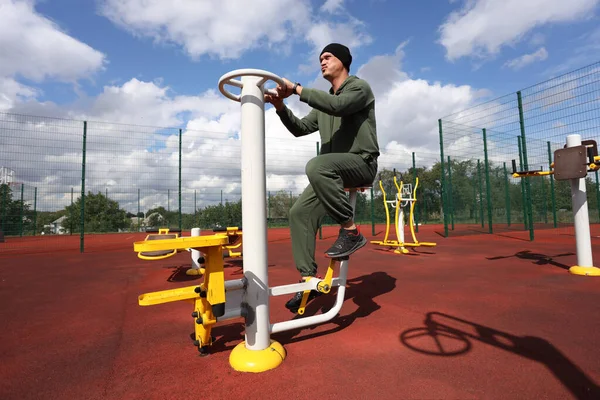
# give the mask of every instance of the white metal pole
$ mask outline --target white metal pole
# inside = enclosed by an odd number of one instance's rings
[[[251,76],[245,76],[241,78],[243,85],[241,96],[241,170],[242,192],[242,223],[244,234],[244,248],[252,250],[244,253],[244,275],[248,282],[246,294],[248,317],[246,318],[245,343],[246,348],[252,350],[263,350],[270,346],[269,299],[267,264],[266,189],[265,160],[265,141],[264,96],[262,90],[257,84],[262,78]]]
[[[192,268],[198,270],[200,269],[200,265],[198,261],[198,260],[200,256],[200,251],[192,248],[191,253],[192,263]],[[200,228],[192,228],[191,231],[191,236],[194,237],[200,236],[201,231]]]
[[[404,210],[402,206],[402,202],[400,201],[396,206],[400,208],[400,212],[398,214],[398,219],[396,222],[396,227],[398,239],[401,243],[405,243],[405,239],[404,228],[405,230],[404,221]]]
[[[585,178],[571,179],[571,186],[572,204],[574,220],[576,242],[577,262],[579,267],[592,267],[593,265],[590,231]],[[573,147],[581,145],[581,136],[578,134],[567,135],[566,143],[568,147]]]
[[[353,211],[353,219],[355,218],[356,214],[356,206],[358,191],[356,190],[350,190],[349,193],[349,201]]]

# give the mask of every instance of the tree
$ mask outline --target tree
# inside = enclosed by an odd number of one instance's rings
[[[228,201],[224,204],[220,204],[208,206],[203,209],[198,211],[197,219],[199,227],[211,229],[217,227],[231,227],[233,226],[242,227],[242,203],[241,199],[236,202],[230,202]]]
[[[96,195],[89,192],[84,197],[84,214],[85,232],[115,232],[130,227],[130,222],[127,218],[127,214],[125,210],[119,208],[119,203],[108,198],[99,191]],[[81,226],[81,218],[82,200],[80,196],[77,201],[65,208],[66,216],[63,226],[68,227],[73,227],[73,232],[80,232]]]
[[[284,190],[280,190],[274,195],[270,195],[268,199],[267,206],[268,207],[267,216],[272,219],[289,219],[289,211],[295,199],[290,194],[290,193]]]
[[[2,184],[0,187],[0,230],[2,230],[5,235],[19,235],[24,234],[33,230],[34,212],[31,210],[29,205],[19,199],[17,200],[13,200],[13,192],[10,186],[6,184]]]
[[[146,212],[146,218],[149,218],[148,225],[156,227],[157,226],[170,227],[179,226],[179,210],[173,211],[167,211],[163,206],[159,206],[159,207],[151,209]]]

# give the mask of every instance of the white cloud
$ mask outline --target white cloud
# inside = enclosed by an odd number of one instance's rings
[[[567,2],[560,0],[467,0],[462,9],[451,13],[443,24],[439,27],[440,35],[439,42],[445,47],[447,60],[454,60],[464,57],[471,56],[479,58],[485,58],[496,55],[504,45],[513,45],[524,39],[525,35],[535,28],[554,23],[561,23],[572,22],[590,17],[600,0],[574,0]]]
[[[79,41],[63,32],[58,25],[35,12],[32,1],[0,0],[0,76],[9,77],[18,75],[37,82],[50,78],[69,82],[84,78],[101,69],[106,61],[104,54]]]
[[[529,42],[530,45],[536,47],[541,45],[545,43],[546,39],[544,35],[540,33],[535,33],[531,38]]]
[[[90,109],[83,115],[77,118],[93,118],[103,121],[143,124],[153,126],[179,126],[184,122],[184,118],[179,115],[183,113],[190,114],[186,118],[195,118],[201,116],[212,118],[217,116],[224,111],[232,109],[232,103],[214,90],[208,91],[200,96],[194,96],[172,95],[168,86],[160,86],[154,82],[144,82],[134,78],[120,86],[111,86],[105,87],[103,92],[94,99]]]
[[[459,86],[448,84],[444,85],[439,82],[429,82],[425,80],[409,78],[406,73],[402,71],[401,64],[406,43],[401,43],[392,55],[380,55],[372,58],[358,70],[357,75],[370,83],[375,95],[378,132],[380,146],[384,149],[390,142],[405,146],[409,153],[418,148],[423,152],[435,152],[439,150],[437,119],[468,107],[486,93],[478,91],[467,85]]]
[[[205,55],[226,60],[235,59],[252,50],[268,48],[270,52],[289,53],[291,47],[297,43],[309,44],[310,49],[306,57],[308,64],[299,66],[301,72],[318,70],[318,54],[326,44],[336,41],[346,44],[353,50],[359,47],[372,42],[372,38],[366,32],[364,23],[346,12],[342,0],[330,0],[323,4],[322,9],[328,14],[325,18],[314,15],[310,0],[223,0],[219,1],[201,0],[190,2],[166,2],[159,0],[101,0],[100,12],[115,24],[137,36],[152,38],[156,43],[181,45],[192,59],[197,59]],[[335,19],[328,19],[333,12]]]
[[[158,43],[175,44],[184,48],[188,55],[195,59],[205,55],[215,56],[224,59],[235,59],[251,49],[265,46],[274,50],[282,46],[286,46],[288,41],[298,36],[310,20],[311,7],[309,0],[281,0],[277,1],[263,0],[206,0],[167,2],[159,0],[101,0],[100,12],[118,26],[137,36],[151,38]]]
[[[103,69],[106,62],[105,55],[63,32],[57,24],[38,14],[34,9],[34,1],[0,0],[0,111],[9,109],[20,102],[33,99],[40,95],[40,90],[17,81],[20,77],[36,82],[40,82],[50,79],[73,83],[80,79],[88,78],[94,73]]]
[[[326,45],[333,42],[345,44],[350,50],[354,57],[358,48],[370,44],[373,40],[371,36],[365,31],[364,23],[357,19],[351,17],[346,21],[339,22],[327,21],[319,21],[312,24],[306,33],[306,39],[311,45],[311,50],[307,57],[307,62],[299,67],[300,72],[311,72],[318,69],[319,63],[319,54]]]
[[[514,70],[518,70],[523,68],[537,61],[545,61],[548,57],[548,53],[544,46],[533,53],[523,55],[519,57],[508,61],[503,65]]]
[[[34,88],[24,85],[11,78],[1,77],[0,75],[0,111],[11,109],[17,102],[24,101],[37,97],[39,95],[39,91]]]
[[[324,4],[321,6],[321,10],[326,12],[333,13],[334,13],[343,9],[343,4],[344,0],[326,0]]]

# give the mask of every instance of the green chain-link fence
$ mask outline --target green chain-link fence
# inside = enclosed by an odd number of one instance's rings
[[[552,228],[572,225],[572,216],[569,182],[555,180],[553,175],[523,178],[512,178],[513,166],[517,171],[549,170],[555,150],[564,147],[568,134],[580,134],[583,140],[590,139],[597,140],[600,132],[600,62],[443,118],[438,121],[440,136],[440,151],[443,163],[444,209],[444,224],[445,236],[484,232],[493,233],[514,230],[528,230],[530,240],[535,240],[535,229]],[[590,174],[587,179],[588,201],[591,222],[599,223],[598,174]]]
[[[131,234],[166,227],[186,231],[195,226],[207,231],[217,226],[241,226],[241,142],[236,133],[120,124],[108,122],[81,121],[0,113],[0,168],[7,171],[5,180],[0,185],[0,219],[4,241],[0,246],[0,253],[6,250],[35,248],[85,250],[87,237],[118,233],[131,242]],[[357,222],[375,232],[375,224],[385,223],[385,213],[378,181],[381,178],[388,195],[395,194],[392,177],[394,169],[399,180],[414,184],[416,176],[420,178],[416,216],[420,223],[440,222],[439,180],[435,176],[437,154],[386,150],[379,162],[379,175],[372,190],[360,194],[357,203]],[[266,142],[268,224],[272,227],[287,227],[290,208],[308,183],[304,173],[306,162],[318,153],[319,143],[315,143],[316,134],[309,138],[267,137]],[[323,224],[333,224],[327,218]]]

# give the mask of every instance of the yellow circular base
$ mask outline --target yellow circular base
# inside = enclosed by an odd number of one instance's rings
[[[600,268],[594,267],[593,266],[589,267],[574,266],[570,267],[569,272],[576,275],[591,276],[600,276]]]
[[[234,370],[242,372],[253,372],[255,373],[262,372],[276,368],[282,363],[286,356],[286,352],[282,345],[274,340],[270,341],[270,346],[263,350],[251,350],[247,349],[244,342],[239,343],[232,351],[229,358],[230,364]]]

